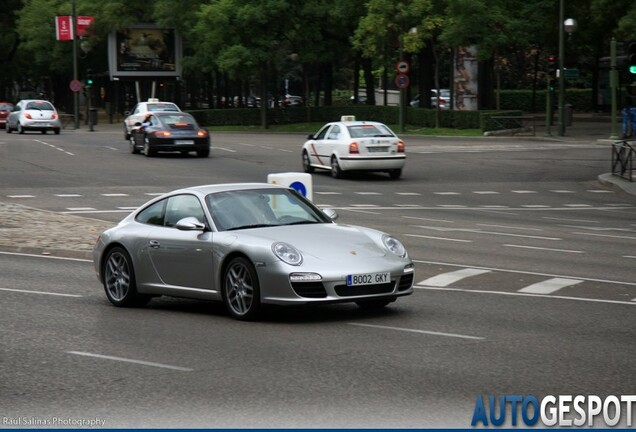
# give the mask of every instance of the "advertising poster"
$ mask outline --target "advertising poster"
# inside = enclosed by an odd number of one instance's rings
[[[453,109],[460,110],[478,110],[478,65],[475,46],[469,47],[459,47],[455,50],[454,67],[455,74],[454,77],[454,105]]]

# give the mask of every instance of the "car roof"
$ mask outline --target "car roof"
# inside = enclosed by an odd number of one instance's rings
[[[202,195],[206,195],[211,193],[242,190],[265,189],[277,188],[284,189],[289,189],[286,187],[271,183],[225,183],[223,184],[214,184],[195,186],[185,188],[176,190],[169,193],[174,194],[188,192],[194,192]]]

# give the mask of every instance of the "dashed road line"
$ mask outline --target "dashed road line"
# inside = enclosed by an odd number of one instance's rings
[[[530,285],[518,290],[518,292],[526,293],[541,294],[551,294],[561,289],[566,287],[575,285],[583,282],[583,280],[574,279],[558,278],[553,278]]]
[[[407,332],[418,333],[437,336],[442,336],[475,340],[483,340],[486,338],[481,337],[450,333],[431,331],[415,329],[403,328],[397,327],[376,325],[359,323],[348,323],[349,325],[381,329],[400,331]]]
[[[137,364],[142,365],[175,370],[188,372],[193,371],[193,369],[152,362],[138,360],[126,358],[111,356],[97,354],[85,352],[71,351],[67,351],[67,353],[75,355],[104,359]]]
[[[418,283],[417,285],[433,286],[440,287],[445,287],[450,285],[458,281],[466,278],[491,272],[491,270],[469,268],[458,270],[437,275],[429,278]]]
[[[576,250],[559,249],[553,248],[537,247],[522,245],[505,244],[502,246],[509,247],[526,249],[539,250],[554,252],[571,253],[584,254],[585,252],[584,251]]]

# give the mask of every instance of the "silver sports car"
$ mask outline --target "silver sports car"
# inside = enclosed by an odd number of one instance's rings
[[[118,225],[101,233],[93,252],[95,270],[110,302],[120,307],[144,305],[153,297],[161,295],[222,301],[233,318],[246,320],[257,318],[264,304],[297,305],[312,303],[355,302],[361,307],[380,308],[412,292],[414,266],[401,242],[389,234],[358,226],[335,224],[336,212],[332,209],[321,210],[293,189],[266,183],[202,185],[174,191],[150,201],[126,217]]]

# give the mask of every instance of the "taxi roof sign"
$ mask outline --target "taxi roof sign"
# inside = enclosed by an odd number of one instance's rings
[[[353,115],[345,115],[340,117],[342,122],[347,122],[356,121],[356,117]]]
[[[146,101],[151,103],[155,102],[159,102],[159,99],[157,98],[150,98]]]

